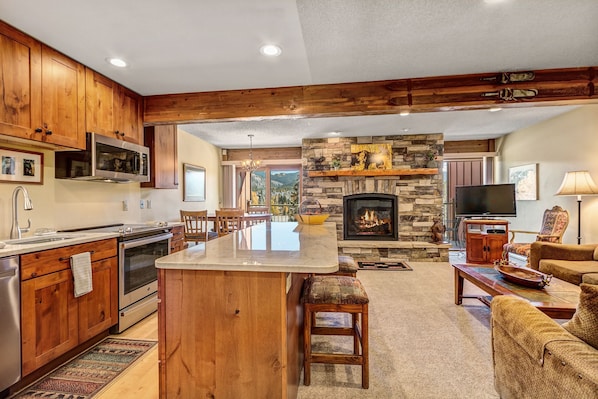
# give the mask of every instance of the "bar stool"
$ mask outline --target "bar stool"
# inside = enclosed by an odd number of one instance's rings
[[[316,275],[308,278],[305,282],[303,293],[304,315],[304,385],[310,385],[311,363],[361,365],[362,373],[362,388],[369,389],[369,356],[368,333],[368,307],[369,299],[360,281],[354,277],[334,275]],[[349,354],[328,353],[312,352],[311,335],[330,335],[353,336],[353,353]],[[313,315],[318,312],[351,313],[351,327],[317,327]]]
[[[339,267],[338,271],[332,274],[346,276],[355,277],[358,270],[358,266],[353,257],[345,255],[339,255],[338,258]]]

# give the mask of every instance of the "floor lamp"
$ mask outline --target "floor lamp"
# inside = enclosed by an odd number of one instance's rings
[[[578,245],[581,244],[581,195],[598,195],[598,187],[597,187],[588,171],[572,171],[566,173],[561,185],[556,194],[556,195],[573,196],[577,196],[578,210],[578,228],[577,241]]]

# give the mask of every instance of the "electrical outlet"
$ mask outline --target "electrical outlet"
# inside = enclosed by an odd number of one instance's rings
[[[151,201],[152,200],[148,199],[146,201],[146,207],[147,209],[151,209]]]
[[[123,211],[128,211],[128,201],[123,199],[122,204]]]
[[[140,200],[140,209],[144,209],[144,201],[142,200]]]

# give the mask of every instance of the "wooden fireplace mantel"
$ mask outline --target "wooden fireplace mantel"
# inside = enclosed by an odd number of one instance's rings
[[[351,176],[396,176],[419,175],[433,175],[438,174],[438,168],[415,168],[413,169],[402,169],[380,170],[336,170],[314,171],[308,171],[308,177],[328,177]]]

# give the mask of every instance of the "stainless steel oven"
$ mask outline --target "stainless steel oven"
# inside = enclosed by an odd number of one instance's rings
[[[119,243],[119,321],[113,332],[120,333],[143,318],[157,310],[157,270],[154,265],[156,259],[169,254],[170,250],[170,240],[173,234],[166,232],[136,239],[124,240]]]

